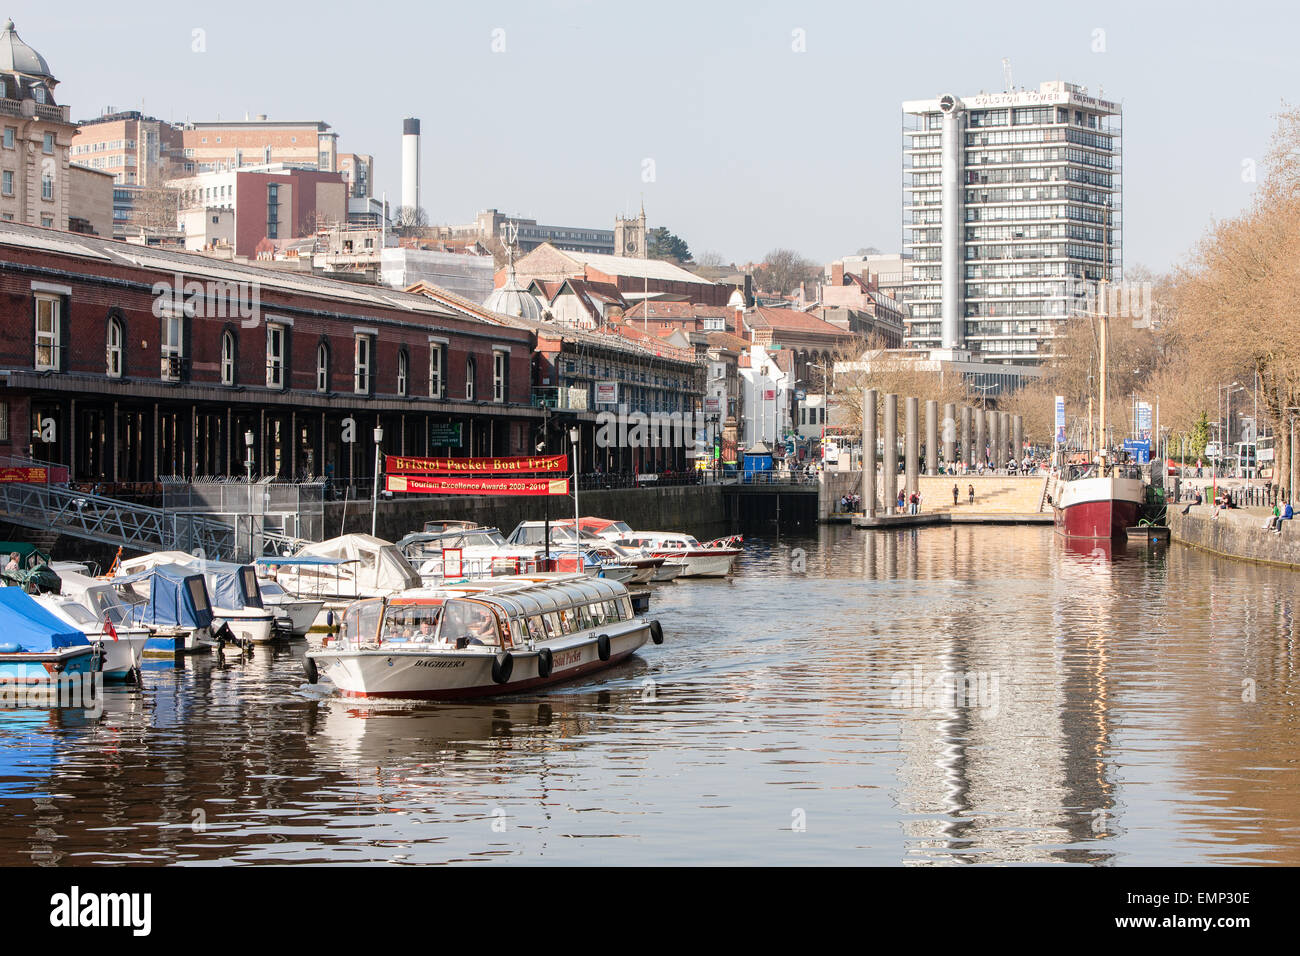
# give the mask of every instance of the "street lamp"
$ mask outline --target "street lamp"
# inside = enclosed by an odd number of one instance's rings
[[[1219,387],[1219,391],[1224,393],[1224,414],[1221,420],[1221,436],[1220,459],[1221,462],[1228,447],[1231,443],[1231,395],[1236,391],[1245,389],[1240,383],[1234,382],[1229,385]]]
[[[376,536],[377,520],[377,501],[380,467],[381,444],[383,437],[383,429],[381,425],[376,425],[373,432],[375,447],[375,465],[372,496],[372,537]]]
[[[578,489],[578,466],[580,434],[580,427],[574,426],[569,429],[569,435],[572,447],[574,476],[573,493],[575,513],[575,551],[577,559],[576,569],[580,574],[583,566],[582,561],[580,529]]]
[[[246,446],[246,465],[248,488],[248,512],[250,557],[257,557],[253,554],[254,532],[253,503],[252,475],[253,463],[253,448],[255,436],[251,429],[245,432],[244,438]]]

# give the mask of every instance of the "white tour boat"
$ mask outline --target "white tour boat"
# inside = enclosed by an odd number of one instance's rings
[[[346,696],[432,699],[443,700],[517,693],[577,677],[614,665],[632,654],[648,640],[661,644],[663,636],[659,622],[635,615],[628,590],[620,583],[584,575],[551,573],[408,591],[396,596],[358,601],[345,610],[339,635],[328,639],[321,649],[308,651],[303,666],[313,684],[322,673]]]

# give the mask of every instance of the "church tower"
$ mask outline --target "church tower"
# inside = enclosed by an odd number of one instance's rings
[[[640,213],[636,219],[616,218],[614,232],[614,255],[624,257],[647,258],[647,228],[645,211],[643,202]]]

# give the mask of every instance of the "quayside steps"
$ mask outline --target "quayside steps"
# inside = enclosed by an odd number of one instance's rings
[[[967,476],[922,476],[919,480],[923,513],[935,514],[974,515],[1026,515],[1043,513],[1045,509],[1048,478],[1041,475],[1019,476]],[[959,502],[954,508],[951,489],[955,483],[959,489]],[[970,504],[968,489],[973,484],[975,488],[975,502]]]

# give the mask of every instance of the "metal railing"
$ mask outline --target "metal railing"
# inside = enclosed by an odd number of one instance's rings
[[[230,525],[189,514],[178,514],[64,487],[13,483],[0,485],[0,506],[7,520],[20,525],[144,551],[203,549],[205,554],[216,557],[231,557],[236,551],[236,530]]]

